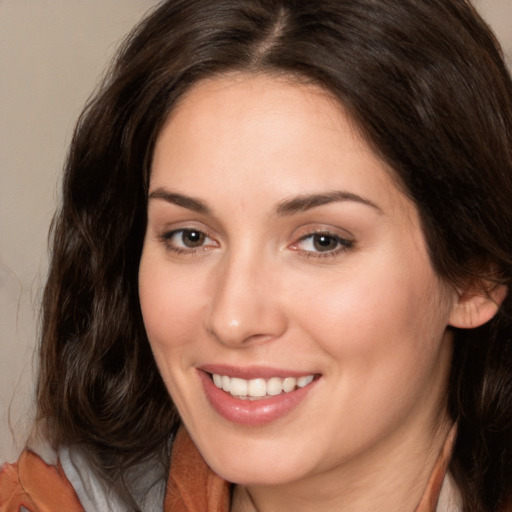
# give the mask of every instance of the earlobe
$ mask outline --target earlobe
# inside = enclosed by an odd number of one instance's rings
[[[506,285],[492,284],[487,283],[487,286],[473,286],[457,294],[456,298],[449,317],[449,325],[459,328],[468,329],[479,327],[493,318],[497,312],[500,305],[506,297],[508,291]]]

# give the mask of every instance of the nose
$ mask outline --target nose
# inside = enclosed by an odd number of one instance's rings
[[[205,327],[220,343],[232,347],[243,347],[263,343],[277,338],[283,334],[287,326],[287,317],[281,301],[279,276],[276,267],[272,268],[272,262],[265,262],[255,256],[228,259],[216,269],[211,294],[210,306],[205,319]]]

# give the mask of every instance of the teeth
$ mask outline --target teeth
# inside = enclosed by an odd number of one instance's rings
[[[307,376],[300,377],[297,381],[297,386],[300,388],[304,387],[311,383],[313,379],[313,376],[311,375]]]
[[[215,386],[234,396],[242,398],[259,398],[267,396],[276,396],[283,392],[287,393],[299,388],[303,388],[313,381],[314,375],[303,376],[298,378],[290,377],[285,378],[273,377],[267,380],[260,378],[248,380],[216,374],[211,375]]]
[[[283,380],[283,385],[282,383],[283,391],[285,392],[289,392],[295,389],[296,385],[296,379],[292,377],[288,377]]]
[[[255,379],[248,381],[248,391],[247,395],[254,397],[264,397],[267,393],[267,388],[266,383],[264,379]]]
[[[242,379],[236,378],[231,378],[229,388],[231,394],[237,396],[244,395],[248,395],[248,381]],[[223,377],[223,378],[229,379],[229,377]]]
[[[269,395],[273,396],[278,395],[282,392],[283,388],[282,383],[282,379],[275,377],[270,379],[269,379],[267,383],[266,384],[266,393]]]
[[[222,376],[217,374],[213,374],[213,380],[215,384],[218,388],[222,388]]]

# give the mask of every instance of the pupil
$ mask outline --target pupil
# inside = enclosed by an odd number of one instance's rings
[[[186,231],[184,234],[183,240],[184,244],[188,247],[194,247],[198,246],[202,244],[204,239],[204,235],[200,232],[194,231]]]
[[[314,245],[316,250],[323,251],[335,249],[337,245],[337,240],[332,237],[328,235],[316,235],[314,238]]]

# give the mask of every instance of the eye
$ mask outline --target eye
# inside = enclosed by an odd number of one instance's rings
[[[193,252],[196,250],[218,245],[217,243],[205,233],[197,229],[185,228],[166,233],[161,237],[167,248],[179,253],[184,252]]]
[[[291,248],[308,253],[320,253],[317,255],[334,255],[340,252],[348,249],[353,246],[353,242],[343,238],[335,234],[327,232],[315,232],[301,237]]]

